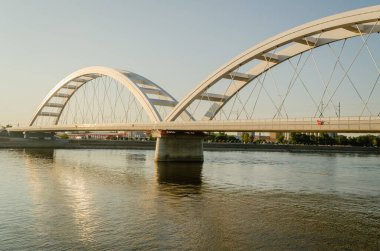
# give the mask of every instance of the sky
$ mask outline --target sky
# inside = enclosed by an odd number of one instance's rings
[[[289,0],[285,1],[273,0],[140,0],[32,0],[0,0],[0,124],[26,125],[37,107],[46,95],[61,79],[80,68],[98,65],[128,70],[139,74],[157,83],[179,100],[210,74],[232,58],[261,41],[278,33],[310,21],[345,11],[379,4],[379,1],[369,0]]]

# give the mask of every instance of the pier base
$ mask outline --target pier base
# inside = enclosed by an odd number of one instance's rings
[[[153,136],[157,138],[155,152],[155,161],[159,162],[163,161],[170,162],[203,162],[204,159],[203,154],[203,138],[206,136],[202,133],[184,132],[176,132],[158,131],[153,132]]]

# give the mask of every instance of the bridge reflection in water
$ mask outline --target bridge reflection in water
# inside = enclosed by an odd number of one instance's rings
[[[202,184],[202,174],[203,162],[155,162],[156,177],[158,184],[188,185],[200,187]],[[60,158],[56,159],[55,156],[56,149],[23,149],[17,151],[25,154],[26,165],[32,169],[38,168],[41,161],[46,164],[61,168],[69,166],[75,167],[79,165],[74,161],[67,160],[63,162]],[[142,163],[147,161],[147,155],[144,153],[134,153],[125,152],[125,160],[126,158],[125,169]],[[107,171],[106,160],[101,156],[97,156],[105,161],[99,162],[92,160],[93,164],[97,163],[98,167],[93,165],[93,170],[102,166],[103,171]],[[76,156],[78,154],[78,150],[58,150],[59,151],[63,151],[58,155],[67,154],[61,153],[74,151]],[[87,153],[85,159],[92,156],[88,153]],[[87,150],[91,152],[98,150]],[[121,165],[120,160],[117,165]],[[111,160],[110,165],[114,164]]]
[[[24,149],[19,151],[26,153],[25,154],[27,157],[28,155],[27,160],[29,161],[33,161],[33,159],[41,159],[54,160],[54,154],[55,150],[54,149],[50,149],[46,148],[48,149]]]
[[[159,184],[170,184],[185,185],[189,185],[200,186],[202,183],[202,172],[203,162],[193,162],[189,163],[181,162],[155,162],[157,175],[157,180]]]

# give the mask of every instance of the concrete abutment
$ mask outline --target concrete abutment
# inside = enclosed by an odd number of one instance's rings
[[[203,154],[203,140],[205,136],[203,133],[187,132],[178,132],[158,131],[154,131],[152,135],[157,138],[155,152],[155,162],[203,162],[204,159]]]

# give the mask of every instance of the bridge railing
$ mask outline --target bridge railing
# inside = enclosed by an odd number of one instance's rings
[[[157,126],[164,128],[174,130],[178,130],[178,128],[185,128],[192,131],[244,131],[267,132],[348,132],[373,133],[380,132],[380,117],[345,117],[338,118],[334,117],[322,118],[312,118],[307,118],[270,119],[246,120],[226,121],[201,121],[193,122],[171,123],[162,123]]]
[[[327,117],[325,118],[293,118],[271,119],[244,120],[226,121],[216,121],[218,120],[204,121],[172,122],[138,123],[97,124],[67,125],[55,125],[43,127],[41,126],[35,127],[11,128],[10,131],[26,132],[31,131],[57,132],[64,131],[143,131],[162,130],[185,131],[205,131],[210,132],[215,131],[228,132],[226,131],[237,132],[241,131],[260,132],[335,132],[358,133],[380,133],[380,117]]]

